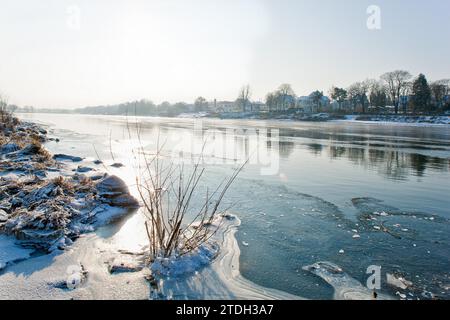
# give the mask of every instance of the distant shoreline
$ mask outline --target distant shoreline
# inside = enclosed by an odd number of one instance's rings
[[[230,120],[248,120],[279,121],[308,122],[313,122],[346,121],[358,123],[378,123],[422,125],[450,125],[450,115],[411,115],[379,114],[343,115],[339,115],[327,113],[320,113],[307,115],[299,114],[273,114],[270,116],[267,114],[248,113],[212,114],[198,114],[191,113],[174,116],[161,115],[137,116],[141,118],[158,118],[181,119],[207,119]],[[31,113],[18,113],[21,114],[44,114],[67,115],[100,116],[116,116],[121,117],[130,116],[134,117],[134,115],[126,114],[96,114],[57,112],[35,112]]]

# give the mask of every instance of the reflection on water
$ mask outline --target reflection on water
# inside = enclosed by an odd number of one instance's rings
[[[430,140],[422,141],[418,139],[412,141],[407,136],[403,139],[382,137],[371,137],[355,135],[329,134],[323,132],[307,131],[295,131],[290,129],[280,131],[279,154],[282,158],[289,158],[294,151],[295,147],[299,145],[306,146],[305,150],[309,151],[312,155],[319,156],[323,155],[333,160],[343,158],[358,166],[375,168],[382,175],[395,180],[405,180],[412,174],[419,177],[424,176],[427,170],[438,172],[449,172],[450,166],[450,142],[443,140]],[[294,137],[298,140],[312,140],[316,142],[308,142],[300,141],[296,143],[292,141]],[[447,128],[442,128],[443,133],[449,132]],[[439,152],[443,157],[433,156]],[[428,129],[416,128],[419,132]]]

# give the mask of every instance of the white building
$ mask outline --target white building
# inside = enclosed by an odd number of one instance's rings
[[[315,113],[319,112],[317,103],[313,100],[311,96],[300,96],[302,97],[298,97],[297,101],[296,108],[303,110],[303,112],[308,113]],[[321,99],[320,104],[320,108],[328,108],[330,105],[330,100],[327,96],[323,96]]]

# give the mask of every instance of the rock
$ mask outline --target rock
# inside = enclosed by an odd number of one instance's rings
[[[402,299],[406,299],[408,297],[406,295],[397,291],[396,294],[397,295]]]
[[[76,170],[77,172],[82,173],[89,172],[93,170],[93,168],[81,166],[78,166]]]
[[[83,159],[81,157],[73,156],[62,154],[55,154],[53,157],[54,160],[64,161],[81,162]]]
[[[0,204],[0,210],[7,211],[5,212],[10,212],[12,205],[7,201],[2,201]]]
[[[96,184],[96,188],[99,192],[101,194],[120,193],[118,194],[129,193],[129,190],[127,186],[123,180],[118,177],[114,175],[108,175],[103,179]]]
[[[118,207],[135,208],[139,208],[140,206],[138,201],[133,197],[129,194],[124,194],[116,196],[103,198],[102,201],[112,206]]]
[[[33,143],[31,144],[29,144],[20,151],[19,151],[21,155],[32,155],[37,154],[40,150],[41,147],[40,146]]]
[[[120,168],[125,166],[121,163],[115,163],[111,165],[111,167]]]
[[[118,258],[108,264],[108,270],[111,274],[116,273],[134,272],[138,272],[142,270],[145,266],[141,263],[136,261],[132,261],[131,259],[122,259]]]
[[[93,181],[97,181],[104,178],[105,176],[104,174],[100,174],[98,175],[94,175],[90,176],[90,179]]]
[[[72,290],[76,289],[82,285],[87,280],[88,272],[82,264],[78,265],[80,266],[73,265],[75,266],[69,266],[66,272],[69,274],[66,280],[66,285],[67,289]]]
[[[4,145],[3,145],[0,150],[0,153],[5,154],[18,151],[20,148],[17,144],[13,143],[8,143]]]
[[[34,174],[40,178],[45,178],[47,176],[47,172],[44,170],[36,170],[38,171],[34,171]]]
[[[134,208],[139,208],[139,202],[135,198],[130,195],[129,190],[126,184],[121,179],[116,176],[112,175],[113,176],[107,176],[103,179],[98,182],[95,186],[99,194],[102,198],[102,201],[114,206]]]
[[[8,216],[7,212],[1,209],[0,210],[0,223],[4,223],[4,222],[8,221]]]

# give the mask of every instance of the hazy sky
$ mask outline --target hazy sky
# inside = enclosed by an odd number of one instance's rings
[[[450,77],[450,1],[444,0],[327,0],[100,0],[0,0],[0,92],[8,96],[11,103],[41,107],[72,107],[118,103],[135,99],[148,98],[159,104],[162,100],[191,102],[200,94],[209,99],[234,99],[241,85],[250,83],[254,99],[263,99],[266,93],[275,89],[282,83],[290,83],[298,95],[308,94],[316,88],[327,92],[332,85],[347,86],[357,80],[379,77],[381,73],[400,68],[409,70],[413,75],[423,71],[431,80]],[[366,11],[369,5],[378,5],[381,10],[381,30],[369,30],[366,23],[369,16]]]

